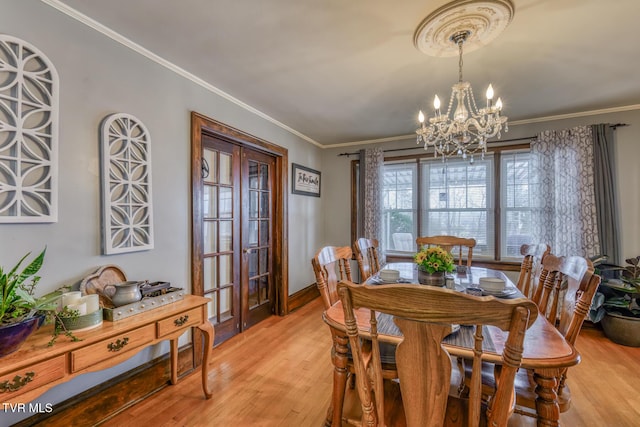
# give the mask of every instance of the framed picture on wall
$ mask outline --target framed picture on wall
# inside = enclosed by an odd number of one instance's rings
[[[321,181],[321,172],[296,164],[292,162],[292,194],[297,194],[309,196],[320,197]]]

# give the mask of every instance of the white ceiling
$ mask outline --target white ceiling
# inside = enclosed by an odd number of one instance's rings
[[[418,23],[448,0],[179,0],[42,0],[58,8],[67,5],[227,94],[317,144],[331,145],[414,134],[419,108],[430,113],[433,94],[438,93],[444,104],[448,102],[451,85],[457,81],[457,58],[432,58],[421,53],[413,46],[413,35]],[[511,125],[546,117],[629,107],[640,108],[640,49],[636,30],[640,21],[640,0],[515,0],[515,14],[510,26],[488,46],[464,55],[464,78],[472,83],[479,103],[488,83],[492,83],[497,95],[501,96]]]

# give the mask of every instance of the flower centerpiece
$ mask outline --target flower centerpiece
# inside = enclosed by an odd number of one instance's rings
[[[419,272],[418,277],[420,283],[428,285],[441,286],[445,285],[445,272],[453,272],[454,266],[453,256],[449,252],[438,246],[424,247],[414,255],[414,259],[418,267]]]

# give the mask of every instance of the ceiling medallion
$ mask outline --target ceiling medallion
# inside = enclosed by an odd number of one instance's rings
[[[474,154],[479,152],[483,159],[487,149],[487,140],[492,137],[500,138],[502,129],[508,132],[507,117],[501,115],[503,101],[499,98],[493,103],[494,92],[491,84],[486,91],[486,106],[478,108],[469,82],[463,81],[463,46],[472,50],[483,46],[495,38],[509,23],[513,17],[514,7],[510,0],[458,0],[440,8],[431,14],[420,24],[415,33],[414,42],[418,49],[430,55],[442,57],[459,54],[458,82],[452,86],[452,92],[446,112],[440,109],[440,100],[436,94],[434,101],[434,115],[425,122],[426,116],[420,110],[418,118],[421,126],[416,130],[418,143],[424,143],[425,150],[432,148],[435,157],[441,157],[444,162],[447,157],[458,155],[465,159],[470,155],[470,163],[474,162]]]
[[[449,57],[458,55],[458,48],[456,44],[451,42],[453,36],[458,33],[468,31],[469,35],[465,42],[465,52],[471,52],[487,44],[497,37],[508,25],[514,16],[515,8],[511,0],[458,0],[447,4],[438,9],[425,18],[417,28],[414,34],[414,43],[418,50],[428,55],[438,57]]]

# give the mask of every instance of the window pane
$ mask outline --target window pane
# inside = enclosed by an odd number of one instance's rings
[[[380,246],[381,250],[388,251],[414,251],[417,210],[417,202],[415,198],[417,185],[417,169],[415,161],[410,163],[401,163],[385,164],[383,175],[383,190],[382,235]]]

